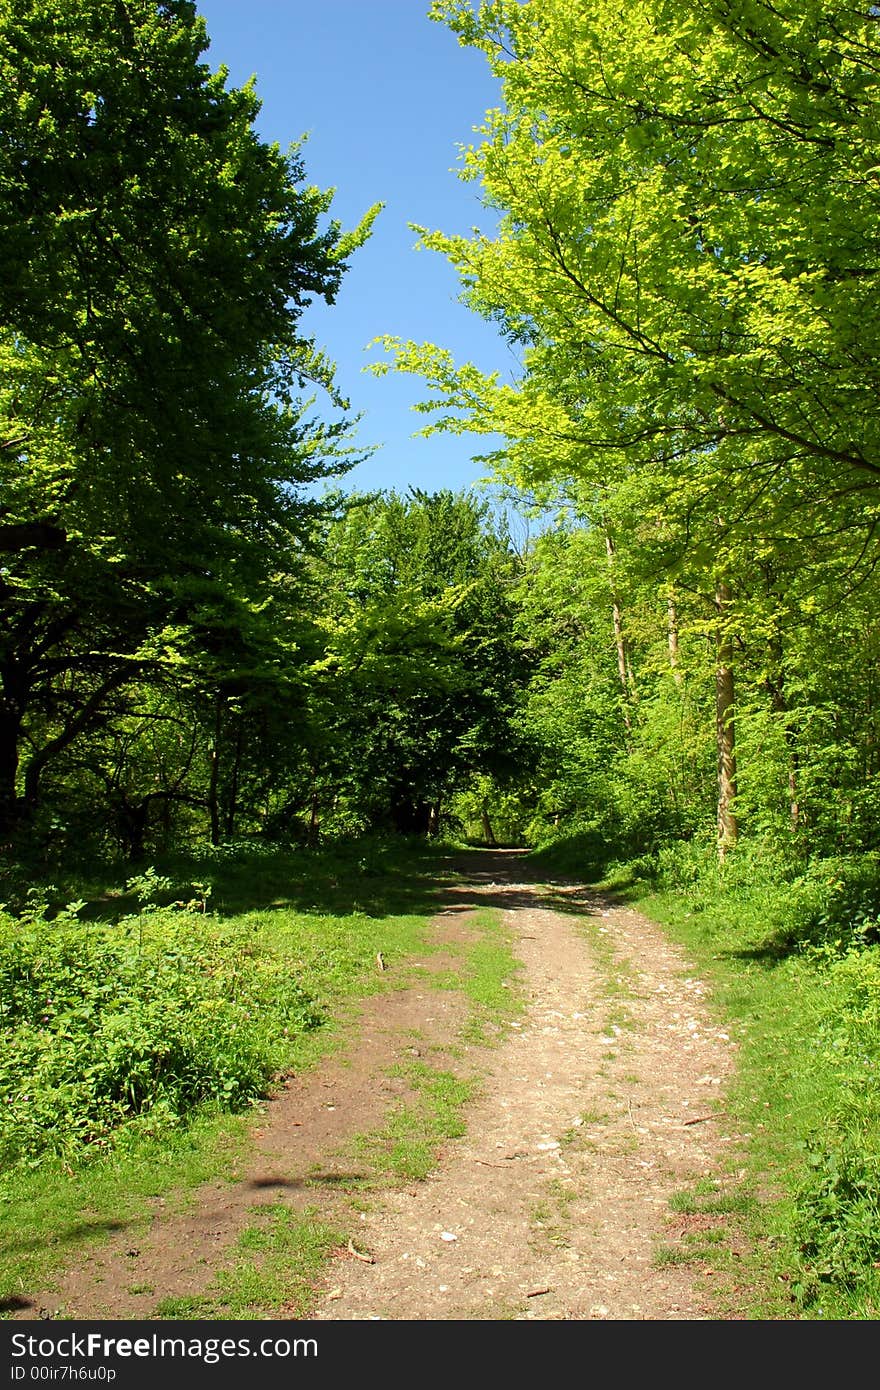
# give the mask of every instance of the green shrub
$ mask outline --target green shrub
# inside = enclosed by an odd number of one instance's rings
[[[833,945],[810,952],[817,969],[825,970],[824,1010],[817,1029],[816,1048],[830,1084],[833,1102],[821,1134],[807,1142],[807,1172],[795,1194],[796,1230],[804,1271],[801,1288],[806,1302],[825,1280],[846,1287],[858,1281],[880,1258],[880,953],[877,948],[851,949],[842,957],[835,957]]]
[[[18,920],[0,911],[0,1021],[5,1037],[0,1064],[0,1162],[37,1162],[46,1151],[69,1159],[90,1149],[105,1149],[134,1123],[153,1128],[178,1120],[206,1101],[228,1110],[242,1109],[263,1092],[283,1061],[291,1037],[322,1022],[322,1010],[292,975],[290,962],[272,955],[243,926],[231,927],[205,912],[150,910],[112,926],[80,923],[70,911],[50,921],[37,910]]]
[[[840,1148],[829,1148],[824,1144],[810,1145],[808,1149],[809,1174],[795,1195],[796,1213],[794,1232],[802,1265],[801,1276],[796,1286],[803,1302],[807,1305],[820,1296],[823,1286],[830,1283],[845,1289],[855,1286],[880,1258],[880,1156],[867,1154],[857,1145],[848,1146],[844,1142]]]

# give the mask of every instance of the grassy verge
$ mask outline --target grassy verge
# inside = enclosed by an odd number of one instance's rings
[[[279,1073],[305,1070],[339,1041],[349,1005],[376,991],[399,988],[422,977],[408,968],[409,958],[440,949],[454,961],[431,985],[460,990],[469,1004],[463,1036],[450,1040],[449,1059],[463,1042],[492,1040],[518,1008],[514,957],[496,911],[473,914],[473,940],[436,947],[425,935],[445,878],[437,849],[375,844],[331,855],[288,856],[243,850],[160,866],[123,886],[96,883],[76,913],[59,912],[45,891],[24,899],[19,917],[6,920],[7,970],[0,993],[15,1046],[6,1055],[20,1108],[7,1124],[8,1161],[0,1196],[0,1315],[13,1313],[28,1290],[50,1284],[53,1273],[111,1230],[143,1230],[155,1198],[184,1209],[196,1185],[220,1175],[234,1182],[246,1157],[250,1116]],[[233,1318],[302,1315],[316,1273],[344,1237],[334,1224],[310,1210],[260,1209],[204,1297],[158,1301],[155,1316]],[[435,1163],[440,1143],[463,1132],[463,1107],[475,1090],[475,1077],[407,1058],[408,1100],[360,1142],[372,1168],[371,1187],[424,1177]],[[178,1084],[184,1060],[190,1071],[201,1046],[204,1065],[187,1093]],[[108,1073],[105,1055],[115,1037],[118,1065]],[[94,1072],[90,1092],[74,1093],[86,1071]],[[89,1124],[69,1123],[91,1105]],[[180,1033],[177,1053],[167,1043],[175,1029]],[[207,1093],[199,1091],[201,1073],[212,1079]],[[35,1068],[34,1038],[44,1064]]]
[[[755,1318],[860,1320],[880,1317],[880,954],[863,892],[850,894],[842,866],[813,865],[803,878],[774,876],[743,859],[719,874],[713,867],[676,883],[651,882],[623,869],[607,883],[663,926],[684,945],[714,989],[714,1005],[738,1040],[738,1070],[726,1101],[733,1189],[678,1194],[676,1209],[689,1229],[665,1259],[701,1258],[718,1239],[718,1223],[743,1235],[734,1269],[727,1268],[729,1296]]]
[[[210,851],[141,875],[127,887],[110,878],[22,892],[16,916],[6,913],[0,929],[0,1007],[4,1029],[3,1169],[0,1192],[0,1315],[14,1311],[27,1289],[45,1286],[54,1271],[113,1228],[142,1225],[155,1198],[171,1193],[179,1204],[196,1185],[214,1176],[235,1176],[255,1103],[270,1092],[277,1073],[307,1068],[334,1043],[348,1002],[385,987],[398,973],[376,971],[377,952],[391,968],[421,947],[443,874],[436,850],[375,843],[335,855],[269,854],[260,850]],[[58,911],[61,897],[79,891],[77,912]]]
[[[161,1298],[155,1311],[155,1317],[179,1320],[245,1320],[266,1318],[268,1309],[285,1318],[298,1319],[308,1316],[314,1282],[332,1254],[345,1244],[342,1233],[324,1221],[316,1209],[308,1208],[300,1212],[283,1205],[274,1205],[255,1212],[253,1222],[240,1234],[231,1266],[218,1272],[210,1289],[204,1295]]]
[[[352,1249],[358,1249],[359,1223],[354,1217],[380,1200],[382,1192],[399,1185],[423,1180],[435,1169],[443,1143],[465,1133],[465,1106],[479,1092],[479,1077],[471,1061],[463,1057],[465,1043],[494,1044],[522,1007],[516,979],[518,965],[499,913],[488,908],[468,917],[474,939],[437,947],[453,959],[443,972],[431,972],[431,986],[460,992],[469,1006],[457,1036],[449,1038],[430,1060],[407,1057],[389,1068],[389,1074],[406,1083],[406,1094],[393,1105],[380,1126],[355,1137],[336,1157],[352,1161],[359,1175],[334,1185],[331,1216],[318,1205],[298,1214],[284,1207],[255,1214],[255,1223],[244,1232],[233,1255],[204,1294],[197,1297],[165,1299],[158,1303],[156,1317],[249,1319],[270,1316],[308,1316],[311,1290],[335,1255],[350,1259]],[[421,975],[408,972],[404,963],[396,987],[406,987]]]

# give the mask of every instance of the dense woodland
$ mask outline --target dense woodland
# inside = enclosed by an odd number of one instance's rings
[[[300,326],[307,304],[343,293],[345,272],[381,209],[347,232],[332,217],[331,196],[307,185],[307,151],[270,148],[254,132],[259,98],[206,66],[204,26],[190,0],[23,0],[0,17],[2,448],[0,455],[0,818],[13,913],[25,898],[21,866],[124,862],[135,873],[173,850],[246,841],[314,849],[384,832],[566,849],[583,878],[628,861],[659,882],[762,880],[797,910],[775,923],[794,937],[858,953],[865,1030],[878,1029],[880,990],[873,948],[880,905],[880,738],[878,169],[880,37],[874,10],[836,3],[603,3],[437,0],[432,15],[487,56],[504,94],[468,153],[465,172],[500,219],[496,237],[453,238],[422,227],[421,241],[457,266],[466,303],[494,323],[521,363],[516,382],[486,376],[436,345],[387,341],[376,371],[406,370],[425,380],[425,427],[504,439],[486,461],[507,501],[428,488],[420,478],[405,494],[346,492],[344,472],[357,457],[356,409],[335,392],[332,365]]]
[[[519,348],[523,374],[514,386],[487,379],[429,346],[397,345],[397,365],[426,375],[444,428],[502,430],[508,442],[492,463],[520,506],[541,510],[532,541],[514,543],[496,513],[473,495],[356,496],[308,485],[343,474],[354,448],[328,363],[297,326],[311,297],[332,300],[377,208],[350,234],[328,219],[329,197],[307,186],[300,152],[284,156],[255,137],[256,95],[230,89],[200,61],[201,27],[189,4],[113,6],[29,6],[4,32],[3,700],[0,801],[6,834],[139,858],[181,838],[262,835],[302,841],[371,829],[470,829],[531,842],[580,827],[633,851],[717,831],[722,854],[743,834],[795,857],[877,847],[876,413],[873,20],[844,9],[787,22],[768,7],[639,7],[628,21],[542,0],[527,6],[442,7],[464,41],[483,47],[502,78],[507,109],[494,113],[467,167],[502,216],[497,240],[424,237],[459,266],[467,299]]]

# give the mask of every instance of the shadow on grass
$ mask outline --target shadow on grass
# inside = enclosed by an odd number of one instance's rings
[[[730,949],[720,948],[717,953],[720,958],[749,962],[771,969],[782,964],[791,957],[802,952],[804,946],[817,943],[818,938],[815,932],[806,929],[801,931],[782,931],[772,934],[765,939],[746,948]]]
[[[432,914],[443,908],[463,907],[460,891],[463,878],[481,888],[480,905],[517,906],[509,892],[496,904],[484,894],[492,882],[586,883],[600,878],[610,855],[598,838],[580,834],[539,853],[510,846],[460,848],[415,837],[377,837],[333,844],[317,849],[281,847],[255,842],[224,847],[200,846],[191,852],[156,857],[152,865],[115,864],[65,876],[59,872],[47,883],[47,874],[22,863],[8,865],[10,888],[5,897],[14,913],[24,908],[28,887],[44,883],[51,915],[71,899],[85,900],[78,916],[84,921],[114,922],[141,909],[135,889],[126,886],[152,868],[171,885],[156,893],[154,900],[160,907],[176,903],[203,904],[206,911],[226,917],[253,911],[287,909],[310,914],[343,916],[357,912],[373,917]],[[534,905],[534,894],[525,894],[522,905]]]
[[[35,1306],[34,1301],[18,1295],[12,1295],[5,1297],[0,1297],[0,1314],[19,1311],[24,1311]]]
[[[424,840],[391,837],[336,844],[321,849],[289,848],[258,844],[214,848],[206,845],[190,853],[157,857],[152,865],[119,864],[69,876],[55,874],[51,884],[22,864],[5,866],[11,889],[4,897],[14,913],[25,907],[27,888],[42,881],[50,905],[49,916],[73,898],[85,900],[78,917],[84,921],[114,922],[141,909],[137,894],[128,884],[151,868],[171,885],[157,892],[152,900],[161,907],[186,902],[225,917],[253,911],[288,909],[311,914],[342,916],[357,912],[374,917],[417,915],[437,911],[441,895],[456,881],[448,846]]]
[[[35,1251],[45,1248],[76,1244],[85,1238],[91,1238],[102,1233],[124,1230],[133,1223],[128,1221],[114,1218],[108,1218],[71,1224],[52,1231],[44,1237],[31,1236],[4,1240],[4,1251],[8,1253]]]

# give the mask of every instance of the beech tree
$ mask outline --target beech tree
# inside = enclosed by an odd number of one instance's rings
[[[482,48],[503,84],[505,108],[488,114],[480,143],[467,152],[464,177],[479,180],[486,200],[503,213],[498,237],[424,235],[459,266],[468,300],[526,343],[526,372],[567,391],[577,422],[570,441],[595,453],[627,451],[635,461],[695,474],[703,485],[729,469],[739,486],[738,515],[776,525],[809,502],[831,509],[829,524],[871,504],[880,470],[876,413],[872,407],[880,376],[876,329],[877,103],[877,19],[868,9],[841,5],[641,1],[627,8],[562,0],[501,0],[472,7],[463,0],[438,0],[433,13],[451,24],[464,43]]]
[[[332,388],[332,370],[314,343],[298,331],[298,319],[315,295],[333,303],[351,252],[367,236],[375,208],[352,234],[327,219],[332,195],[305,185],[301,152],[268,145],[254,131],[259,104],[254,88],[232,89],[202,61],[206,27],[189,0],[17,0],[0,6],[0,439],[0,606],[0,820],[7,824],[36,799],[44,768],[99,718],[111,694],[144,671],[198,662],[214,630],[262,622],[280,573],[293,564],[309,509],[297,489],[345,463],[344,413],[328,424],[313,420],[302,392]]]
[[[790,573],[804,550],[842,600],[878,563],[878,354],[876,278],[878,71],[877,19],[871,10],[839,4],[642,0],[628,7],[561,0],[436,0],[432,14],[485,54],[502,87],[504,108],[489,112],[462,170],[500,216],[497,235],[452,236],[421,228],[422,243],[445,254],[459,270],[464,301],[495,323],[521,353],[522,377],[513,385],[454,360],[442,346],[385,341],[395,367],[420,374],[432,388],[423,406],[438,428],[506,436],[491,458],[498,474],[512,484],[550,497],[560,487],[577,493],[581,515],[600,528],[617,518],[616,533],[654,559],[656,583],[667,588],[684,566],[714,607],[720,846],[736,839],[735,797],[743,780],[734,755],[736,670],[744,631],[732,574],[744,575],[740,556],[757,542],[781,573]]]

